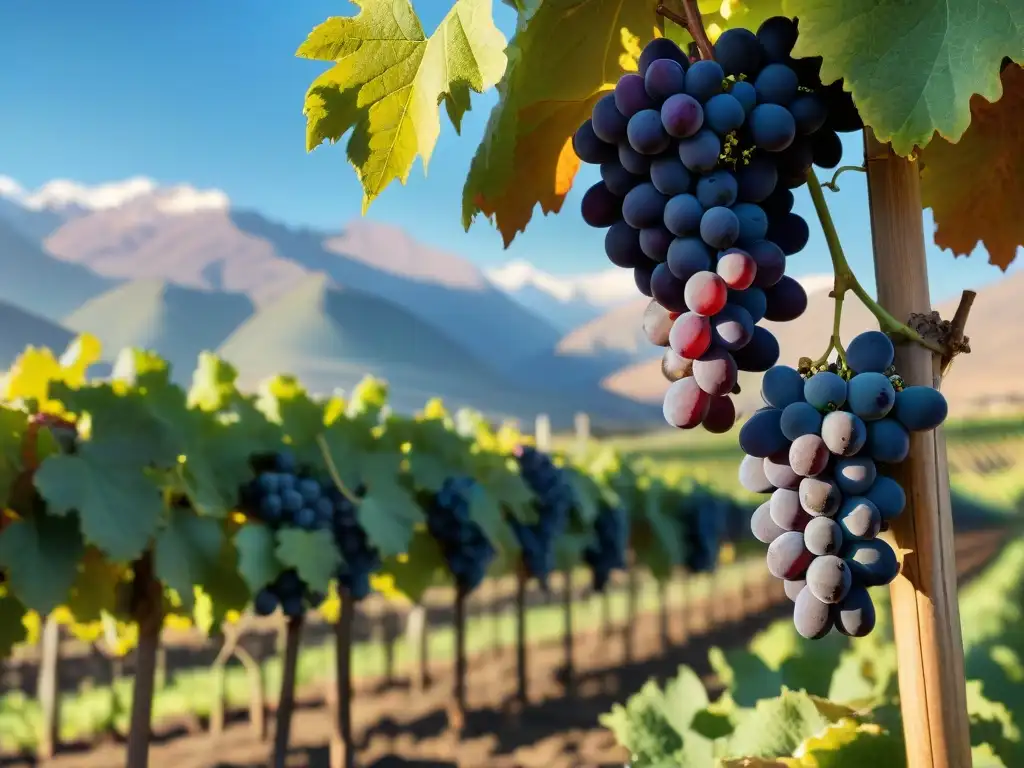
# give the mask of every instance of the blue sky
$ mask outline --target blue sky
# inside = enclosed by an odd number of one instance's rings
[[[0,171],[30,188],[57,177],[95,184],[143,174],[165,183],[183,182],[225,190],[238,207],[252,208],[291,224],[337,229],[360,213],[360,189],[339,145],[305,154],[302,100],[306,85],[323,69],[321,64],[293,58],[294,50],[313,26],[329,16],[353,13],[355,8],[342,0],[176,0],[6,1],[0,8]],[[579,195],[597,178],[594,169],[584,167],[561,215],[537,218],[506,252],[496,231],[482,219],[465,235],[460,223],[461,186],[496,95],[477,96],[460,138],[446,121],[426,179],[418,162],[405,189],[394,183],[371,207],[368,217],[400,225],[422,241],[456,252],[487,268],[513,258],[527,259],[543,270],[560,274],[604,269],[603,232],[587,229],[578,216]],[[864,177],[849,173],[830,202],[852,266],[867,286],[873,286]],[[929,276],[936,302],[1001,277],[983,252],[958,260],[929,246]],[[809,247],[791,261],[795,276],[829,271],[828,255],[815,223]],[[446,0],[413,0],[426,30],[431,31],[451,4]],[[496,0],[494,17],[507,36],[514,28],[514,13]],[[846,139],[847,162],[858,162],[860,139],[854,134]],[[802,191],[797,210],[811,218],[809,199]]]

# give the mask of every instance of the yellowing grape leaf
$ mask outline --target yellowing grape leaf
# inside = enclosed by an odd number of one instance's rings
[[[948,0],[944,2],[926,0],[784,0],[786,14],[800,18],[800,36],[793,53],[798,57],[823,56],[821,78],[826,85],[842,77],[863,119],[881,141],[890,141],[898,154],[906,156],[931,141],[935,132],[953,143],[959,140],[970,123],[970,100],[973,93],[995,102],[1002,93],[998,69],[1004,56],[1024,63],[1024,4],[1018,0]]]
[[[923,204],[934,210],[936,245],[953,250],[955,255],[969,255],[980,241],[989,253],[990,262],[1004,270],[1012,263],[1020,246],[1024,244],[1024,219],[1021,215],[1021,201],[1024,197],[1024,68],[1011,64],[1002,73],[1003,97],[992,104],[977,96],[971,99],[972,123],[958,143],[952,144],[939,138],[923,150],[921,158],[923,167],[921,178]]]
[[[636,44],[643,45],[651,39],[661,18],[655,13],[659,0],[545,0],[520,29],[508,49],[509,65],[499,89],[500,99],[489,119],[483,139],[472,162],[463,193],[463,225],[468,229],[480,212],[496,222],[506,248],[531,219],[537,203],[545,214],[559,212],[580,164],[571,146],[571,136],[589,114],[602,92],[611,89],[623,73],[624,54]]]
[[[346,151],[364,189],[363,212],[394,178],[405,184],[417,154],[422,157],[425,171],[440,131],[439,106],[442,99],[456,128],[470,105],[468,89],[481,93],[499,81],[505,69],[504,38],[493,22],[491,0],[457,0],[432,36],[426,37],[409,0],[353,0],[360,10],[354,17],[333,17],[316,27],[296,52],[298,57],[335,62],[334,66],[315,80],[307,91],[304,110],[307,120],[307,151],[326,141],[337,142],[349,129],[354,129]]]

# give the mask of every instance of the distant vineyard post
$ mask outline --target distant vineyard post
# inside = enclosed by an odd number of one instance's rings
[[[965,686],[964,655],[960,627],[949,480],[941,431],[913,433],[909,459],[895,468],[908,496],[908,513],[893,522],[892,533],[897,549],[904,552],[902,572],[890,587],[908,765],[912,768],[971,765],[971,748]],[[895,156],[888,145],[879,143],[868,128],[865,132],[865,152],[876,279],[879,303],[898,319],[905,320],[913,313],[930,311],[918,163]],[[918,344],[897,345],[896,363],[908,385],[941,386],[940,360],[932,351]]]

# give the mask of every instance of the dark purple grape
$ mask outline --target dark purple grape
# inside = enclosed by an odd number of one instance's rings
[[[741,102],[728,93],[720,93],[708,100],[704,106],[705,125],[722,137],[738,129],[745,123],[746,113]]]
[[[711,270],[713,253],[699,237],[676,238],[669,247],[666,263],[670,271],[679,279],[685,282],[699,272]]]
[[[746,245],[746,250],[757,265],[757,272],[754,281],[754,285],[767,291],[783,280],[786,266],[786,259],[784,253],[776,244],[769,240],[759,240]]]
[[[638,70],[640,75],[644,75],[652,62],[658,59],[671,59],[677,62],[685,69],[689,67],[689,59],[676,43],[668,38],[653,38],[644,48],[638,59]]]
[[[691,171],[699,173],[707,173],[715,168],[722,150],[720,140],[714,132],[706,128],[701,130],[689,138],[683,139],[679,142],[678,151],[680,159],[685,166]]]
[[[592,115],[592,124],[595,134],[602,140],[611,144],[616,144],[625,139],[628,120],[616,107],[614,93],[608,93],[596,102]]]
[[[785,107],[772,103],[761,103],[750,114],[749,123],[754,142],[757,147],[772,152],[779,152],[790,146],[796,135],[796,125],[791,113]]]
[[[685,297],[685,284],[672,275],[666,264],[658,263],[652,273],[651,282],[651,289],[653,297],[664,307],[674,312],[687,312]]]
[[[594,131],[592,121],[588,119],[578,128],[573,137],[572,144],[576,154],[582,162],[598,165],[615,159],[617,153],[615,147],[601,140]]]
[[[843,150],[841,139],[835,131],[826,129],[816,132],[812,139],[812,144],[814,164],[821,168],[828,169],[836,168],[842,160]]]
[[[685,86],[686,92],[701,103],[708,101],[711,97],[721,92],[725,74],[721,66],[713,60],[701,60],[690,66],[686,73]]]
[[[777,186],[778,178],[777,168],[774,163],[765,158],[754,157],[748,164],[738,167],[736,172],[738,187],[738,199],[742,201],[760,203],[771,195]]]
[[[749,372],[764,372],[777,363],[780,355],[780,349],[777,339],[768,329],[757,326],[749,343],[741,349],[734,352],[733,356],[739,370]]]
[[[669,248],[675,238],[664,226],[659,225],[642,229],[639,233],[639,240],[640,248],[647,257],[656,262],[660,263],[666,261]]]
[[[704,118],[703,108],[697,100],[686,94],[677,94],[667,98],[661,108],[661,116],[663,127],[670,136],[679,139],[688,138],[695,135],[703,126]]]
[[[638,74],[628,73],[621,76],[614,89],[614,103],[619,112],[628,119],[640,111],[655,108],[655,104],[646,92],[644,77]]]
[[[616,266],[624,268],[633,268],[647,265],[649,261],[642,249],[640,242],[640,232],[621,220],[616,222],[607,230],[605,238],[605,250],[610,262]]]
[[[632,189],[621,201],[621,216],[630,225],[638,229],[657,226],[663,222],[665,206],[668,201],[667,197],[663,195],[650,183],[643,183]]]
[[[631,117],[627,126],[627,136],[630,146],[639,153],[650,156],[659,155],[668,148],[671,140],[662,125],[660,113],[654,109],[646,109],[638,112]]]
[[[651,264],[635,268],[633,271],[635,283],[639,291],[644,295],[649,297],[653,297],[651,286],[652,276],[654,269],[656,265],[652,263]]]
[[[757,38],[753,32],[739,27],[735,27],[727,30],[720,35],[714,46],[715,59],[721,66],[725,75],[751,74],[759,69],[761,62],[761,47]]]
[[[671,197],[666,204],[664,212],[664,224],[672,232],[679,237],[685,237],[699,233],[700,223],[705,211],[695,196],[687,194]]]
[[[789,276],[784,275],[776,284],[765,290],[767,305],[764,319],[776,322],[790,322],[801,316],[807,308],[807,295],[802,285],[797,281]]]
[[[619,197],[623,197],[633,188],[644,181],[644,177],[630,173],[616,160],[601,164],[601,178],[610,191]]]
[[[652,161],[650,171],[651,181],[658,190],[664,194],[670,196],[685,194],[690,190],[692,179],[690,173],[676,155],[661,157]]]
[[[622,218],[623,200],[611,193],[603,182],[598,182],[586,191],[581,202],[581,211],[583,219],[588,225],[597,228],[609,227]]]
[[[657,103],[661,103],[670,96],[683,92],[685,85],[685,70],[680,63],[672,59],[663,58],[652,61],[645,71],[644,78],[645,86],[648,96]]]

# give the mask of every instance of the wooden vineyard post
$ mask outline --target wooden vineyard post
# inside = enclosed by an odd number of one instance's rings
[[[461,732],[465,725],[466,707],[466,687],[467,665],[466,642],[466,593],[461,588],[457,588],[454,600],[454,630],[455,634],[454,653],[454,669],[453,692],[451,704],[452,708],[449,714],[449,724],[455,732]]]
[[[573,575],[571,567],[564,570],[564,580],[562,596],[563,600],[563,650],[565,670],[565,696],[572,698],[575,694],[575,682],[573,608]]]
[[[356,750],[353,742],[351,709],[352,689],[352,678],[351,659],[355,606],[348,589],[340,589],[341,611],[335,630],[335,692],[333,696],[335,708],[330,753],[330,768],[355,768],[356,760]]]
[[[39,757],[45,760],[53,758],[59,745],[60,721],[60,700],[59,677],[60,655],[60,626],[53,614],[46,616],[41,637],[41,651],[38,693],[42,717],[42,729],[40,741],[37,751]]]
[[[413,606],[408,615],[406,627],[406,639],[409,656],[412,661],[412,690],[423,693],[429,685],[429,665],[427,611],[426,606],[420,603]]]
[[[526,639],[526,606],[528,577],[524,567],[521,564],[516,573],[516,588],[515,611],[517,692],[516,696],[520,706],[526,706],[528,699],[527,676]]]
[[[940,428],[934,432],[912,432],[910,456],[893,471],[907,493],[906,511],[892,522],[892,535],[897,547],[906,551],[901,573],[890,587],[903,723],[909,768],[970,768],[971,754],[966,698],[964,660],[958,607],[953,528],[944,439]],[[911,314],[930,311],[918,164],[898,157],[865,130],[865,153],[878,302],[899,321],[906,322]],[[916,344],[900,344],[896,351],[896,368],[908,385],[940,385],[939,361],[932,351]]]

